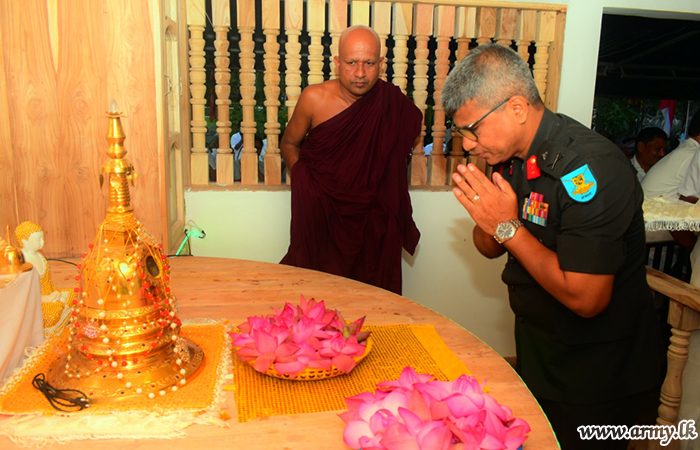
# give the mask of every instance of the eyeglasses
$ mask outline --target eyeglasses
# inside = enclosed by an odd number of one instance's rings
[[[458,128],[453,125],[450,130],[454,133],[457,133],[463,137],[472,141],[478,141],[478,137],[475,133],[475,130],[479,123],[484,120],[487,116],[497,110],[501,106],[510,100],[513,97],[509,97],[498,104],[478,119],[471,124],[465,127]]]

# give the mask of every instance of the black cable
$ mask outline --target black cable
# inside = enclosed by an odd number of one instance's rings
[[[37,389],[42,392],[54,409],[63,412],[69,412],[80,411],[90,406],[89,400],[83,392],[73,389],[58,389],[54,388],[48,384],[43,373],[38,373],[32,381],[32,385]],[[69,393],[76,393],[80,395],[76,397],[69,396]],[[64,408],[78,408],[76,409],[61,409]]]

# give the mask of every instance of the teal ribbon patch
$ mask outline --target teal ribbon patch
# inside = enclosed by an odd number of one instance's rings
[[[566,191],[573,200],[580,202],[588,202],[594,197],[597,191],[597,182],[587,164],[567,174],[560,178]]]

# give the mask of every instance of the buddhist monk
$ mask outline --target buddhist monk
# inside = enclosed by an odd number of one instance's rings
[[[355,26],[345,30],[340,36],[338,57],[333,58],[338,77],[320,84],[308,86],[302,93],[281,141],[281,152],[292,176],[292,209],[290,246],[281,263],[336,274],[380,287],[400,294],[402,286],[401,271],[402,247],[412,254],[421,236],[413,220],[407,180],[407,159],[420,132],[422,116],[418,108],[395,86],[378,79],[384,62],[380,55],[380,39],[374,30],[363,26]]]

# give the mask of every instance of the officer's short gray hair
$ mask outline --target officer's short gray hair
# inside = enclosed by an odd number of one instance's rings
[[[497,44],[484,44],[474,49],[456,65],[447,78],[443,88],[441,98],[445,112],[449,115],[454,115],[467,101],[471,100],[480,107],[489,108],[514,95],[521,95],[538,108],[543,106],[540,95],[528,65],[518,54],[511,49]]]

